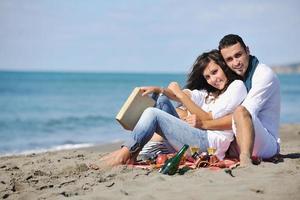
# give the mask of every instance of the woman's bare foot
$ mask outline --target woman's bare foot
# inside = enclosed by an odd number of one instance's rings
[[[92,163],[88,165],[90,169],[98,170],[101,169],[105,170],[116,166],[126,164],[129,160],[130,162],[130,153],[128,148],[124,147],[114,152],[113,152],[102,158],[96,163]]]

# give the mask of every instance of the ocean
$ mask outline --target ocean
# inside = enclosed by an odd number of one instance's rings
[[[71,73],[37,72],[0,72],[0,155],[7,155],[25,153],[41,152],[49,150],[56,150],[91,146],[97,144],[101,144],[126,140],[130,133],[122,128],[115,119],[115,116],[134,87],[138,86],[151,85],[165,86],[172,81],[177,81],[183,86],[186,79],[186,74],[113,73]],[[280,74],[282,106],[281,104],[281,123],[300,123],[300,108],[299,104],[300,100],[300,75],[296,74],[286,75]]]

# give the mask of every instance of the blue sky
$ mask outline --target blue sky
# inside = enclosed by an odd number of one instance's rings
[[[186,72],[200,53],[217,47],[219,40],[228,33],[235,33],[241,35],[253,54],[257,56],[261,62],[271,65],[291,64],[300,61],[299,47],[300,43],[300,1],[294,0],[274,0],[228,1],[212,0],[207,1],[195,0],[188,1],[170,0],[136,0],[131,1],[113,0],[108,1],[94,0],[0,0],[0,70],[45,71],[80,71],[145,72]]]

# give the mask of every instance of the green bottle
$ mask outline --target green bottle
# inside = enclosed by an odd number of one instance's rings
[[[179,151],[175,156],[167,160],[163,167],[158,171],[163,174],[173,175],[177,172],[181,159],[186,151],[189,147],[189,145],[185,144]]]

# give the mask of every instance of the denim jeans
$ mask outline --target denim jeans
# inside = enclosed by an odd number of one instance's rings
[[[157,133],[167,140],[172,147],[176,150],[178,150],[185,144],[199,147],[201,152],[206,150],[209,146],[208,144],[207,131],[192,127],[187,123],[179,118],[177,113],[174,107],[170,101],[166,96],[163,95],[158,97],[155,108],[154,107],[148,108],[144,111],[138,122],[132,132],[132,136],[123,146],[127,147],[131,153],[139,152],[145,144],[150,140],[155,132]]]

